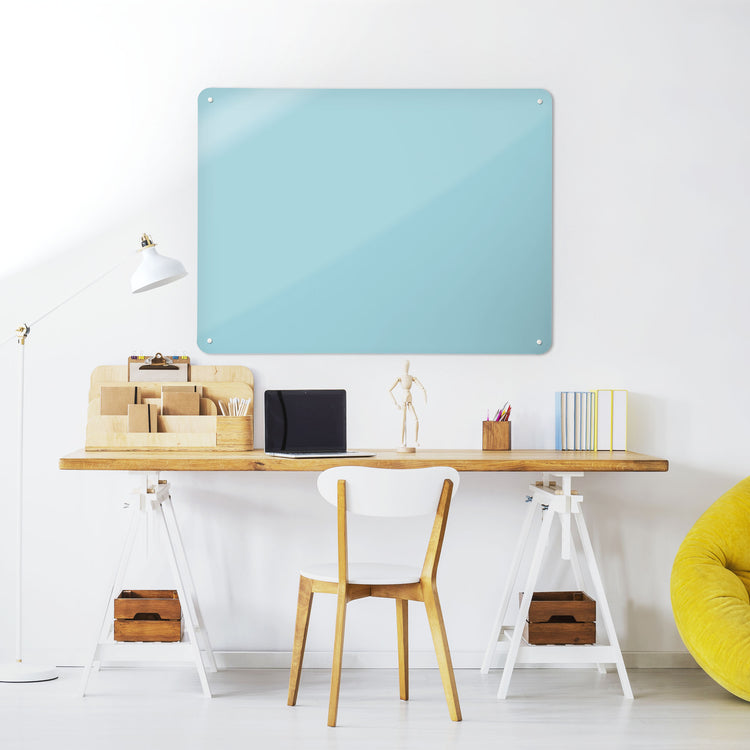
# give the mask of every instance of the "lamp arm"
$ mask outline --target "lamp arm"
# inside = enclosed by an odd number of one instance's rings
[[[31,331],[31,328],[77,297],[92,286],[96,284],[108,275],[119,268],[130,260],[130,255],[104,272],[53,307],[31,323],[22,325],[13,335],[2,342],[0,346],[4,345],[14,339],[18,339],[19,343],[22,343],[22,337],[25,339]],[[25,333],[22,332],[22,328],[25,328]]]

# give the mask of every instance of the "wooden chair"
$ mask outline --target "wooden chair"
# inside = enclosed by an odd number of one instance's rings
[[[338,542],[338,562],[305,568],[301,571],[292,662],[287,705],[296,705],[313,593],[337,594],[337,610],[328,718],[328,726],[336,726],[343,650],[346,608],[349,601],[370,596],[396,599],[400,698],[408,701],[408,600],[424,602],[451,719],[460,722],[461,714],[451,659],[436,586],[437,568],[444,536],[452,492],[459,484],[458,472],[451,468],[441,467],[400,470],[348,466],[326,470],[318,477],[318,488],[323,497],[337,508]],[[422,568],[380,563],[349,564],[349,552],[347,542],[347,511],[358,515],[400,518],[436,514]]]

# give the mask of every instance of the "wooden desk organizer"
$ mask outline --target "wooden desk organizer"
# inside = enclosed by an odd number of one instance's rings
[[[161,415],[161,382],[137,382],[142,403],[154,403],[158,408],[157,431],[150,433],[128,432],[128,415],[101,415],[101,385],[125,385],[128,381],[127,366],[102,366],[95,368],[91,376],[85,447],[87,451],[126,450],[155,450],[159,451],[180,450],[244,451],[253,449],[253,374],[248,368],[241,366],[192,366],[190,383],[202,385],[202,393],[199,416]],[[226,402],[233,397],[252,400],[248,416],[228,417],[218,415],[218,401]]]

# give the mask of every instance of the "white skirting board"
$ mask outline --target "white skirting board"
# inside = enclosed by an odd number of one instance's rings
[[[292,652],[222,651],[213,650],[219,668],[235,669],[272,668],[289,669]],[[688,652],[623,652],[626,668],[697,668],[697,664]],[[90,655],[86,649],[34,649],[27,655],[30,663],[49,663],[59,667],[84,666]],[[394,652],[344,652],[343,668],[376,668],[397,669],[397,656]],[[483,651],[452,651],[453,666],[457,669],[479,669],[484,655]],[[434,651],[411,651],[409,657],[411,669],[437,668]],[[331,669],[331,652],[310,652],[305,653],[304,668]],[[516,668],[556,668],[555,665],[520,665]],[[502,666],[503,655],[498,654],[491,668],[496,669]],[[588,668],[596,665],[559,665],[568,668]]]
[[[215,652],[218,668],[290,668],[291,652]],[[698,668],[697,663],[688,652],[624,652],[624,658],[627,668]],[[344,652],[343,668],[377,668],[398,669],[396,652]],[[453,665],[457,669],[480,669],[484,653],[478,652],[451,652]],[[409,665],[411,669],[433,668],[438,669],[434,651],[417,651],[409,653]],[[332,656],[330,652],[309,652],[305,654],[303,668],[330,668]],[[518,665],[518,668],[595,668],[596,664],[539,665]],[[497,664],[493,664],[493,668],[501,668],[503,656],[498,656]]]

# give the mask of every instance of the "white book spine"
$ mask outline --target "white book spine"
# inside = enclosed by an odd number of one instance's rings
[[[612,405],[613,401],[612,397],[613,391],[601,389],[596,391],[597,397],[597,450],[612,450]]]
[[[627,390],[617,389],[612,392],[612,450],[627,450]]]
[[[567,392],[566,397],[566,438],[567,450],[575,450],[575,392]]]

